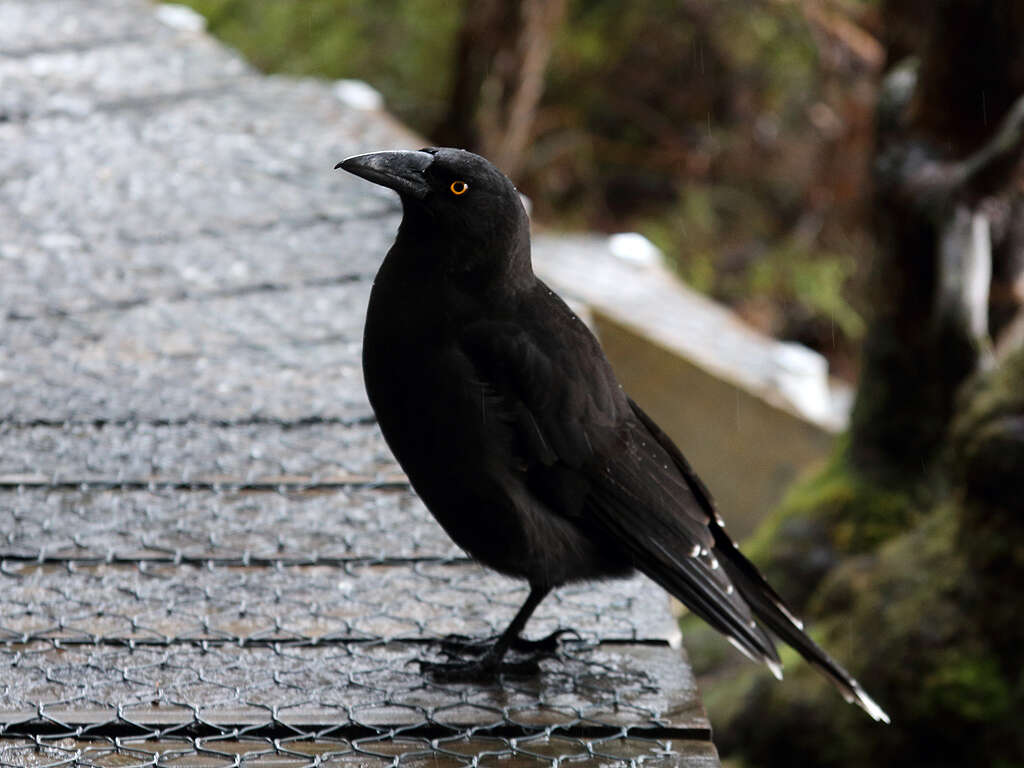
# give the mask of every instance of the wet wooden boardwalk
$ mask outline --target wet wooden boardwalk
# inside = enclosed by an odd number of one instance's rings
[[[0,0],[0,765],[552,765],[717,765],[709,725],[676,635],[663,592],[640,579],[562,590],[544,602],[528,630],[535,635],[570,626],[581,635],[535,677],[482,685],[438,685],[420,675],[414,660],[439,657],[435,639],[451,631],[484,636],[502,628],[526,593],[521,585],[479,569],[451,544],[409,489],[375,427],[358,370],[361,327],[370,279],[398,224],[397,200],[331,168],[350,153],[417,143],[385,114],[348,109],[323,83],[261,76],[204,35],[161,22],[152,6],[140,0]]]

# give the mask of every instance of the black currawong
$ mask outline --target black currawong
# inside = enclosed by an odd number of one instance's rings
[[[374,280],[365,327],[363,362],[366,388],[385,438],[423,501],[454,541],[484,565],[529,582],[530,595],[505,632],[472,661],[424,665],[432,674],[448,679],[473,679],[504,671],[506,651],[525,642],[519,636],[532,612],[550,590],[568,582],[622,576],[639,569],[722,633],[744,654],[768,665],[778,677],[781,666],[772,636],[787,642],[834,683],[843,696],[879,721],[889,718],[849,674],[808,637],[782,600],[728,537],[710,496],[679,450],[659,427],[624,393],[598,343],[578,317],[531,270],[529,219],[513,183],[483,157],[457,149],[429,148],[424,150],[379,152],[349,157],[336,167],[399,192],[404,214],[396,239]]]

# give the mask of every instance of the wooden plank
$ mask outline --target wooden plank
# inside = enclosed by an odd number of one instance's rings
[[[77,477],[58,474],[47,476],[29,473],[0,475],[0,489],[41,489],[51,491],[79,490],[92,491],[109,489],[127,492],[137,490],[214,490],[219,492],[333,490],[350,488],[369,487],[380,490],[408,489],[410,483],[405,475],[395,472],[384,472],[374,475],[343,472],[336,472],[319,475],[285,474],[280,475],[190,474],[184,477],[171,475],[121,476],[117,478]]]
[[[151,564],[143,568],[122,564],[66,567],[28,564],[9,565],[0,576],[0,643],[23,645],[38,640],[58,641],[65,647],[75,644],[208,644],[341,643],[355,641],[427,640],[455,633],[487,638],[503,630],[527,595],[526,585],[473,564],[421,563],[412,568],[353,564],[347,567],[299,566],[273,569],[260,567],[208,567],[184,564]],[[678,641],[678,630],[666,611],[667,594],[641,576],[605,582],[565,586],[545,598],[528,625],[528,636],[540,637],[559,629],[573,629],[586,641]],[[388,541],[402,534],[380,537],[384,552]]]
[[[242,420],[255,414],[285,422],[314,416],[353,421],[365,420],[371,415],[362,384],[359,353],[369,279],[359,282],[319,285],[295,284],[277,292],[255,289],[233,295],[211,295],[174,301],[160,300],[129,307],[76,314],[72,319],[46,316],[7,323],[0,358],[11,400],[0,401],[0,419],[29,420],[181,421],[187,419],[217,421]]]
[[[314,732],[335,727],[362,734],[417,727],[447,735],[472,729],[496,729],[526,734],[556,727],[563,733],[611,735],[626,727],[674,738],[708,738],[710,727],[684,653],[666,646],[618,645],[566,648],[559,657],[541,661],[541,674],[521,679],[507,678],[491,684],[439,684],[422,676],[413,662],[421,658],[440,658],[421,645],[396,643],[339,647],[259,648],[170,646],[165,648],[57,647],[38,641],[13,653],[0,653],[1,673],[10,681],[12,669],[19,673],[0,703],[0,720],[8,736],[40,726],[38,716],[60,728],[90,727],[90,734],[103,735],[102,723],[128,732],[132,723],[158,732],[194,722],[222,733],[263,724],[278,729]]]
[[[454,768],[473,764],[498,768],[532,768],[550,765],[554,758],[571,756],[571,765],[587,768],[634,761],[656,768],[668,768],[686,764],[689,768],[718,768],[717,752],[709,741],[677,738],[574,738],[540,735],[514,739],[481,736],[434,739],[403,737],[358,742],[294,738],[277,740],[216,738],[202,740],[203,753],[195,754],[192,741],[181,739],[122,739],[120,748],[104,740],[56,739],[40,750],[27,740],[0,739],[0,758],[27,768],[75,758],[85,764],[111,768],[140,763],[155,764],[159,760],[187,768],[219,768],[238,756],[248,766],[263,768],[297,768],[316,758],[320,766],[389,766],[397,755],[402,757],[402,765],[428,765],[432,768]],[[430,754],[429,758],[414,756],[419,753]]]
[[[295,563],[343,563],[348,561],[459,558],[464,557],[409,488],[347,487],[280,492],[279,485],[261,492],[247,491],[234,492],[171,487],[146,490],[71,486],[57,489],[46,487],[0,490],[0,560],[47,562],[106,562],[127,561],[258,564]]]
[[[395,195],[330,169],[344,155],[419,141],[385,114],[347,108],[319,81],[256,76],[209,38],[161,25],[143,0],[11,0],[0,4],[0,38],[16,44],[2,59],[0,142],[19,149],[0,158],[0,232],[4,234],[3,339],[0,349],[0,755],[10,764],[277,766],[408,766],[543,766],[569,759],[580,764],[714,765],[710,728],[684,655],[661,641],[679,638],[662,593],[641,579],[564,588],[543,602],[529,635],[575,625],[588,642],[567,644],[534,675],[480,684],[441,685],[419,673],[418,659],[442,660],[436,639],[447,631],[483,635],[500,630],[523,598],[523,586],[467,563],[415,498],[375,426],[360,382],[359,345],[369,280],[398,225]]]
[[[224,426],[197,420],[170,424],[127,423],[73,425],[66,429],[43,426],[12,428],[0,424],[0,474],[14,481],[31,480],[57,485],[87,484],[138,487],[161,483],[189,488],[196,483],[224,487],[253,484],[269,488],[290,483],[315,485],[330,478],[341,484],[361,484],[365,481],[395,482],[398,478],[396,465],[375,423],[316,423],[294,428],[286,424],[257,423]]]

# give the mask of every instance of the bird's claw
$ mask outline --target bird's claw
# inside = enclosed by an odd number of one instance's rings
[[[450,657],[468,656],[473,657],[481,657],[493,648],[498,640],[498,635],[485,638],[474,638],[469,636],[457,634],[450,634],[441,639],[439,643],[441,652]]]
[[[570,635],[576,640],[582,642],[583,638],[576,629],[564,628],[553,632],[543,638],[536,640],[529,640],[518,636],[512,643],[511,648],[514,652],[538,655],[553,655],[557,653],[561,644],[561,639],[565,636]]]
[[[540,670],[539,659],[556,654],[563,636],[571,635],[578,640],[583,640],[577,631],[570,629],[560,629],[539,640],[529,640],[519,637],[512,641],[507,651],[522,658],[505,660],[503,651],[498,651],[499,637],[474,638],[463,635],[448,635],[440,641],[440,649],[447,657],[456,659],[460,656],[469,656],[470,660],[456,660],[445,662],[418,661],[421,672],[440,682],[469,682],[493,679],[499,676],[526,677],[537,675]]]
[[[452,634],[441,639],[440,646],[441,652],[450,657],[467,657],[479,658],[491,651],[499,640],[499,635],[485,638],[475,638],[464,635]],[[509,647],[511,652],[532,656],[550,656],[557,653],[563,637],[571,636],[578,641],[582,641],[582,636],[574,629],[564,628],[555,631],[544,637],[536,640],[531,640],[521,637],[514,638]]]
[[[531,677],[539,674],[540,668],[536,659],[528,659],[520,661],[504,661],[496,662],[485,657],[466,662],[437,662],[419,661],[421,673],[428,675],[435,681],[448,683],[461,682],[479,682],[493,679],[499,676],[524,677]]]

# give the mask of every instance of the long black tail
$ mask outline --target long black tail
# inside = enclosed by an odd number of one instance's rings
[[[675,444],[637,404],[630,399],[631,407],[639,422],[670,456],[677,470],[686,480],[695,499],[709,519],[708,526],[714,542],[714,555],[738,596],[727,594],[714,602],[718,614],[741,618],[746,608],[735,605],[743,601],[756,619],[773,634],[791,646],[832,681],[847,701],[856,704],[875,720],[890,723],[889,717],[864,691],[856,681],[803,631],[802,623],[789,611],[784,602],[747,558],[743,556],[721,526],[711,495]],[[687,592],[687,578],[679,579],[686,569],[677,563],[676,576],[659,571],[646,559],[640,559],[637,566],[671,592],[699,615],[725,634],[741,652],[766,664],[777,677],[781,677],[781,668],[771,638],[767,637],[760,626],[744,626],[741,633],[734,631],[735,620],[730,626],[707,611],[701,611],[702,604],[691,600],[692,585]],[[704,587],[707,577],[705,573],[704,580],[696,582]],[[697,567],[695,563],[690,563],[691,572]],[[621,520],[629,520],[629,515],[622,515]]]
[[[889,723],[890,719],[884,710],[866,694],[857,681],[848,673],[804,632],[802,623],[790,612],[783,601],[767,582],[756,568],[735,546],[729,537],[718,526],[713,526],[716,545],[716,552],[723,567],[736,588],[747,602],[756,618],[777,637],[789,645],[833,682],[846,700],[859,706],[874,720]]]

